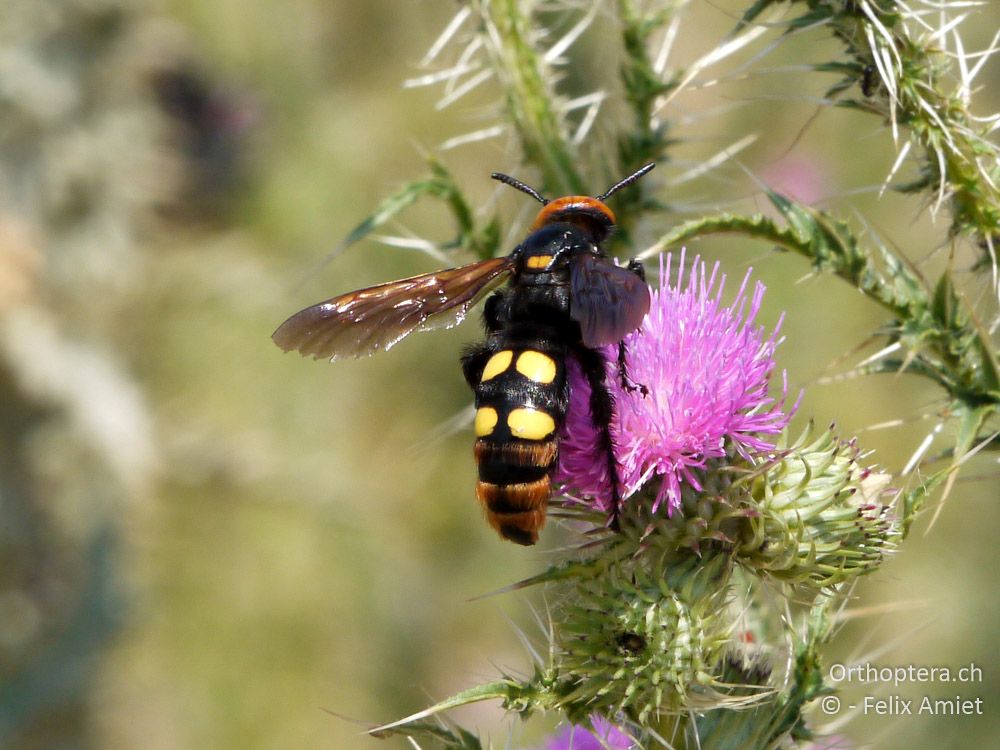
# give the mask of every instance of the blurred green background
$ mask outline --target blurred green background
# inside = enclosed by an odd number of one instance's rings
[[[495,87],[439,111],[439,88],[402,88],[457,7],[452,2],[164,0],[6,0],[0,10],[0,676],[0,746],[16,748],[402,748],[404,740],[368,740],[350,720],[388,722],[505,669],[531,668],[517,630],[543,645],[544,600],[532,594],[469,600],[535,572],[569,536],[552,523],[538,549],[503,544],[479,517],[468,429],[441,429],[471,403],[457,363],[462,344],[478,336],[477,324],[412,337],[384,356],[330,365],[280,353],[268,335],[291,312],[336,293],[438,267],[428,257],[366,241],[317,270],[317,263],[392,190],[425,172],[424,152],[489,123]],[[759,180],[864,223],[925,269],[953,263],[970,298],[994,311],[960,248],[954,258],[921,199],[877,192],[896,155],[887,131],[872,117],[817,104],[832,81],[800,67],[837,53],[820,29],[787,42],[729,81],[682,94],[663,115],[676,122],[676,159],[646,179],[674,209],[660,225],[640,228],[640,242],[702,209],[762,203],[755,182],[740,169],[670,186],[692,165],[752,132],[760,137],[739,158]],[[846,685],[845,705],[867,694],[983,698],[985,715],[965,717],[837,717],[851,743],[880,748],[979,747],[1000,735],[1000,610],[994,540],[1000,526],[996,465],[980,458],[959,480],[932,529],[926,512],[897,557],[858,587],[854,611],[829,658],[892,665],[981,666],[981,684]],[[854,350],[884,322],[884,314],[836,279],[809,276],[802,261],[730,239],[689,249],[721,262],[734,280],[750,265],[769,288],[761,321],[771,326],[786,312],[779,358],[793,393],[807,389],[795,423],[833,423],[874,452],[869,461],[898,471],[932,427],[942,394],[912,378],[840,376],[874,349]],[[474,202],[498,213],[510,238],[524,230],[525,198],[488,181],[492,169],[534,179],[518,167],[516,147],[503,137],[446,151],[441,157]],[[611,93],[590,142],[597,145],[623,107],[615,100],[617,40],[613,21],[600,17],[573,50],[567,96],[605,88]],[[719,43],[745,2],[691,3],[675,53],[675,64],[687,63]],[[506,722],[497,706],[480,706],[456,717],[502,746],[536,745],[553,722]],[[387,231],[442,241],[455,233],[442,207],[426,200]],[[1000,24],[1000,8],[991,3],[963,27],[967,49],[985,48]],[[992,62],[981,76],[977,114],[1000,110],[1000,66]]]

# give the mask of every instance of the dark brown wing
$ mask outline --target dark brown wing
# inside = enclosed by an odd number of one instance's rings
[[[415,330],[436,327],[450,327],[460,322],[480,297],[503,279],[503,275],[512,269],[513,262],[508,256],[391,282],[344,294],[300,311],[284,322],[271,337],[281,349],[319,358],[357,357],[387,349]]]
[[[571,296],[570,301],[570,315],[580,325],[584,346],[595,347],[617,343],[629,333],[638,328],[649,309],[650,303],[649,289],[644,280],[631,270],[617,266],[609,259],[589,254],[574,257],[570,267]]]

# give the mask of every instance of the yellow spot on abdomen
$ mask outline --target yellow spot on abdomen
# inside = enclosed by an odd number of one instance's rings
[[[555,421],[548,413],[532,408],[524,407],[513,409],[507,417],[507,422],[511,432],[514,437],[530,440],[541,440],[552,434],[555,430]]]
[[[496,409],[492,407],[481,407],[476,412],[474,424],[475,433],[477,437],[484,437],[491,434],[498,421],[498,415]]]
[[[526,259],[526,266],[531,269],[540,270],[545,269],[552,260],[552,255],[540,255],[538,256],[533,256]]]
[[[511,363],[513,356],[513,352],[509,350],[504,350],[493,355],[487,362],[482,374],[480,382],[485,382],[493,378],[507,370]]]
[[[532,350],[527,350],[520,354],[517,360],[516,369],[527,378],[535,382],[545,384],[552,383],[556,376],[557,368],[556,362],[550,357],[540,352]]]

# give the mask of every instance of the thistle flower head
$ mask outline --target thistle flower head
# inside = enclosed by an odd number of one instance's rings
[[[569,725],[556,735],[548,740],[544,746],[545,750],[629,750],[635,746],[632,740],[616,726],[602,717],[595,714],[590,719],[590,728],[575,724]]]
[[[708,559],[682,553],[664,576],[630,566],[616,567],[603,576],[579,582],[569,594],[569,602],[556,632],[560,655],[560,671],[572,687],[561,703],[571,717],[596,710],[609,714],[621,713],[642,725],[657,716],[683,711],[685,707],[715,705],[717,698],[715,673],[729,639],[730,622],[722,615],[727,597],[726,586],[731,564],[722,554]]]
[[[651,308],[640,329],[625,338],[627,376],[648,392],[623,386],[615,346],[603,350],[607,364],[606,381],[616,407],[610,430],[621,484],[620,496],[627,498],[657,476],[660,482],[654,501],[654,510],[666,502],[669,515],[680,505],[682,482],[701,489],[697,472],[711,459],[724,457],[728,449],[744,457],[771,447],[760,435],[779,433],[790,419],[780,403],[768,396],[768,384],[775,365],[773,355],[777,342],[777,330],[768,337],[762,327],[752,325],[765,290],[758,281],[750,291],[750,272],[745,276],[733,303],[727,306],[721,301],[726,280],[717,263],[709,273],[698,257],[685,275],[683,253],[674,285],[670,283],[672,260],[669,255],[660,270],[660,290],[652,290]],[[589,409],[590,388],[579,367],[569,362],[571,397],[563,432],[556,478],[570,492],[589,498],[606,510],[611,508],[612,492],[607,465]]]
[[[875,570],[897,545],[901,529],[889,475],[866,465],[855,440],[843,441],[830,429],[814,436],[811,426],[792,442],[785,432],[777,438],[766,461],[758,457],[752,466],[741,460],[711,460],[699,479],[701,486],[682,485],[679,512],[669,516],[652,510],[656,487],[645,487],[619,514],[619,529],[602,537],[610,559],[641,559],[661,576],[670,574],[662,566],[672,563],[674,552],[685,549],[697,555],[713,548],[727,550],[740,565],[760,576],[821,590]],[[591,524],[598,523],[599,512],[580,505],[566,507],[566,516]]]
[[[885,556],[895,550],[899,535],[899,526],[894,507],[895,491],[889,486],[890,476],[860,464],[863,458],[855,442],[839,440],[830,429],[808,443],[806,433],[791,447],[779,451],[779,458],[738,484],[749,490],[757,511],[748,521],[737,547],[737,555],[742,563],[771,578],[820,588],[835,585],[877,568]]]

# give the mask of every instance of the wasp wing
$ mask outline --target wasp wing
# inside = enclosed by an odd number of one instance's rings
[[[570,316],[580,325],[583,344],[592,348],[616,343],[622,340],[626,335],[639,327],[650,306],[650,296],[649,289],[644,280],[631,270],[615,265],[610,259],[591,254],[586,254],[575,257],[570,266],[571,297],[570,302]]]
[[[487,292],[502,281],[505,274],[513,268],[513,261],[508,257],[487,260],[460,267],[386,283],[347,293],[307,308],[290,317],[271,336],[281,349],[321,358],[359,357],[389,348],[413,331],[436,327],[450,327],[461,322],[471,307]]]

